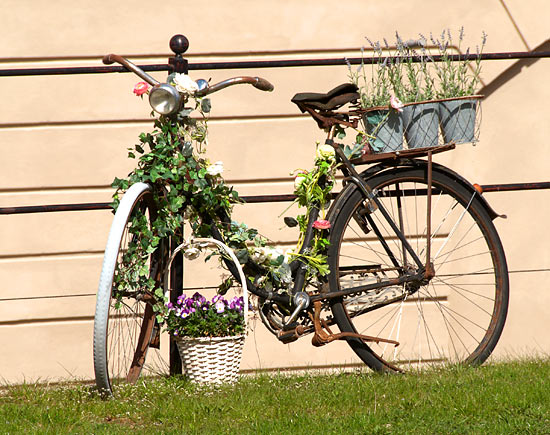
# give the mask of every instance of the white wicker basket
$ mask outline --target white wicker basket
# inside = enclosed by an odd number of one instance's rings
[[[243,348],[245,340],[245,335],[238,336],[216,337],[211,338],[207,337],[194,338],[184,337],[177,337],[176,341],[182,362],[183,372],[192,382],[202,384],[210,384],[233,383],[238,380],[239,371]]]
[[[216,337],[201,337],[197,338],[183,337],[175,337],[176,342],[182,362],[183,372],[193,383],[208,384],[232,383],[237,382],[248,323],[248,294],[245,275],[239,262],[232,249],[217,240],[208,238],[195,238],[194,242],[215,245],[226,251],[233,261],[239,273],[244,303],[243,311],[245,327],[245,334],[236,336]],[[166,298],[169,298],[168,284],[170,267],[176,255],[187,244],[183,243],[176,248],[173,252],[165,272],[164,287]]]

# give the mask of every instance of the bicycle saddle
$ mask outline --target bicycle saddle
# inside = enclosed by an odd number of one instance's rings
[[[338,86],[325,94],[321,93],[311,93],[309,92],[296,94],[291,100],[293,103],[297,104],[301,111],[306,112],[305,107],[321,110],[328,111],[334,110],[348,103],[359,99],[360,97],[357,86],[351,83],[346,83]]]

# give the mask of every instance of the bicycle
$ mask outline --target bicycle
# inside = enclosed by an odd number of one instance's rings
[[[505,253],[492,221],[498,216],[473,185],[453,171],[432,161],[433,154],[454,148],[454,144],[371,155],[350,159],[334,138],[340,128],[356,126],[362,110],[339,111],[343,106],[354,103],[359,97],[355,85],[344,84],[325,94],[301,93],[291,99],[302,111],[308,113],[327,134],[325,144],[333,148],[337,166],[343,177],[343,189],[333,196],[326,219],[330,224],[327,253],[328,273],[315,288],[307,283],[308,268],[299,257],[311,248],[316,230],[312,227],[319,217],[319,207],[312,207],[305,222],[306,229],[300,253],[290,264],[292,284],[288,292],[262,288],[254,276],[247,276],[247,290],[258,298],[258,312],[264,325],[285,344],[311,334],[313,344],[317,346],[344,339],[364,363],[375,371],[399,372],[412,367],[443,362],[481,364],[488,358],[499,340],[507,314],[509,286]],[[97,386],[103,391],[112,392],[113,383],[120,378],[135,383],[143,369],[148,350],[159,348],[159,327],[153,307],[160,297],[144,289],[113,290],[113,276],[132,236],[129,230],[131,218],[137,209],[149,225],[160,214],[153,201],[152,185],[139,183],[130,187],[117,209],[107,244],[98,292],[94,329],[94,362]],[[180,103],[181,96],[171,84],[160,83],[133,64],[117,55],[107,55],[104,63],[118,62],[154,87],[150,97],[154,110],[170,114]],[[161,284],[175,244],[167,237],[148,255],[146,277]],[[273,85],[259,77],[236,77],[213,85],[201,81],[197,94],[205,96],[235,84],[248,83],[263,91],[273,90]],[[239,269],[225,256],[225,266],[237,280]],[[224,244],[224,239],[216,225],[211,225],[211,237]],[[232,222],[224,209],[216,211],[219,222]],[[200,221],[212,223],[212,216],[198,213]],[[367,169],[359,173],[356,166],[369,164]],[[335,324],[341,332],[330,330]]]

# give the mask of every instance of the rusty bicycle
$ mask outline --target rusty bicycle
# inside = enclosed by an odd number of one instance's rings
[[[360,98],[354,84],[344,84],[326,93],[299,93],[292,100],[303,112],[308,113],[327,134],[325,144],[333,148],[343,188],[332,197],[326,220],[330,222],[327,252],[328,273],[314,286],[306,281],[307,267],[298,257],[289,262],[292,283],[287,290],[262,288],[257,276],[247,276],[248,291],[256,296],[259,316],[266,327],[284,344],[310,335],[315,346],[344,339],[363,362],[375,371],[401,371],[426,364],[453,363],[481,364],[489,357],[501,335],[507,314],[509,285],[505,254],[493,221],[498,215],[471,183],[452,170],[432,161],[432,155],[455,148],[454,144],[348,157],[334,137],[339,128],[356,126],[364,114],[354,103]],[[98,292],[94,329],[94,362],[97,386],[109,392],[117,379],[135,382],[159,345],[159,329],[153,308],[158,297],[142,288],[129,288],[115,294],[113,277],[130,238],[131,217],[137,210],[150,222],[160,214],[152,200],[152,184],[138,183],[128,189],[117,210],[107,244]],[[181,104],[181,95],[170,83],[161,83],[121,56],[108,55],[105,63],[119,62],[154,87],[149,96],[153,109],[166,116],[176,112]],[[168,237],[149,256],[146,273],[151,280],[162,282],[173,246]],[[205,96],[239,83],[248,83],[263,91],[273,90],[273,85],[259,77],[236,77],[213,85],[201,80],[198,94]],[[319,208],[312,207],[307,218],[301,253],[307,253],[314,237],[313,223],[319,218]],[[215,217],[197,211],[197,218],[210,224],[215,221],[222,225],[232,220],[221,207]],[[211,225],[211,237],[223,243],[225,238],[217,225]],[[236,278],[239,272],[231,259],[224,258],[225,266]],[[258,275],[263,269],[248,259]]]

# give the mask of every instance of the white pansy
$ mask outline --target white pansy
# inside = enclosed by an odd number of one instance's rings
[[[318,146],[316,154],[318,159],[325,160],[333,160],[335,155],[335,151],[333,147],[327,144],[323,144]]]
[[[223,171],[223,163],[222,161],[218,161],[206,168],[207,173],[212,176],[222,175]]]
[[[173,81],[178,92],[188,95],[192,95],[199,90],[197,83],[190,78],[187,74],[181,73],[176,73],[173,79]]]

